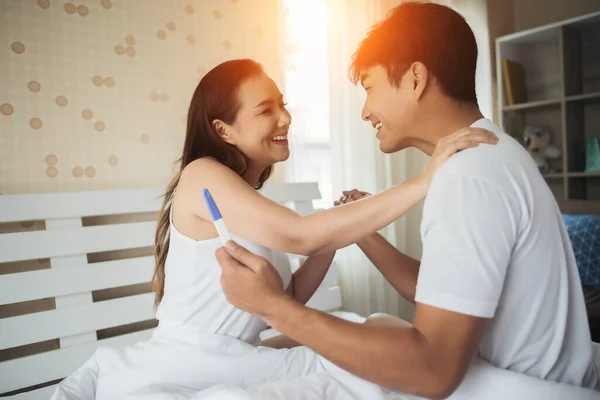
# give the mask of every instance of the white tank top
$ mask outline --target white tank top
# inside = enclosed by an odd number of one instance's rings
[[[235,307],[228,303],[220,285],[221,269],[215,257],[216,250],[222,246],[220,238],[197,241],[180,233],[173,223],[171,206],[170,219],[170,241],[165,266],[165,280],[164,295],[156,314],[159,324],[154,335],[167,336],[181,340],[193,339],[195,332],[227,335],[254,344],[258,344],[258,334],[268,326],[259,318]],[[288,258],[285,254],[262,246],[232,234],[232,238],[251,252],[267,259],[274,265],[281,277],[285,288],[290,284],[292,274]]]

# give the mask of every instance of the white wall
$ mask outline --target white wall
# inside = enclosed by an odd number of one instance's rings
[[[514,31],[519,31],[579,16],[596,11],[600,11],[600,0],[523,0],[519,1],[514,1],[513,8]]]
[[[3,50],[0,54],[0,151],[0,193],[26,193],[164,186],[171,179],[173,164],[179,156],[184,139],[186,116],[190,98],[200,78],[215,65],[228,59],[249,57],[261,62],[278,83],[282,83],[278,22],[280,17],[277,0],[232,1],[228,0],[204,0],[87,1],[73,10],[62,2],[2,0],[0,4],[0,25],[4,29],[0,39]]]

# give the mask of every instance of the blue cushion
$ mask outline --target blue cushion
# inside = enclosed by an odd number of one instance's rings
[[[565,214],[563,217],[573,248],[577,265],[582,283],[585,286],[600,288],[600,215],[573,215]]]

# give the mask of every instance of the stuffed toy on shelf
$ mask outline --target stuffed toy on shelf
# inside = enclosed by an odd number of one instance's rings
[[[559,159],[562,153],[559,148],[550,144],[551,138],[551,132],[549,128],[543,126],[533,125],[527,125],[524,130],[524,144],[529,153],[531,154],[536,164],[542,173],[557,172],[561,171],[554,171],[550,168],[549,161]]]

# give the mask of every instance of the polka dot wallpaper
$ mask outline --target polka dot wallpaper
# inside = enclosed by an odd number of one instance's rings
[[[26,193],[164,186],[170,180],[184,140],[186,115],[190,98],[200,78],[213,66],[228,59],[250,57],[262,63],[269,74],[280,84],[282,63],[279,56],[277,0],[1,0],[0,5],[0,85],[0,193]]]

